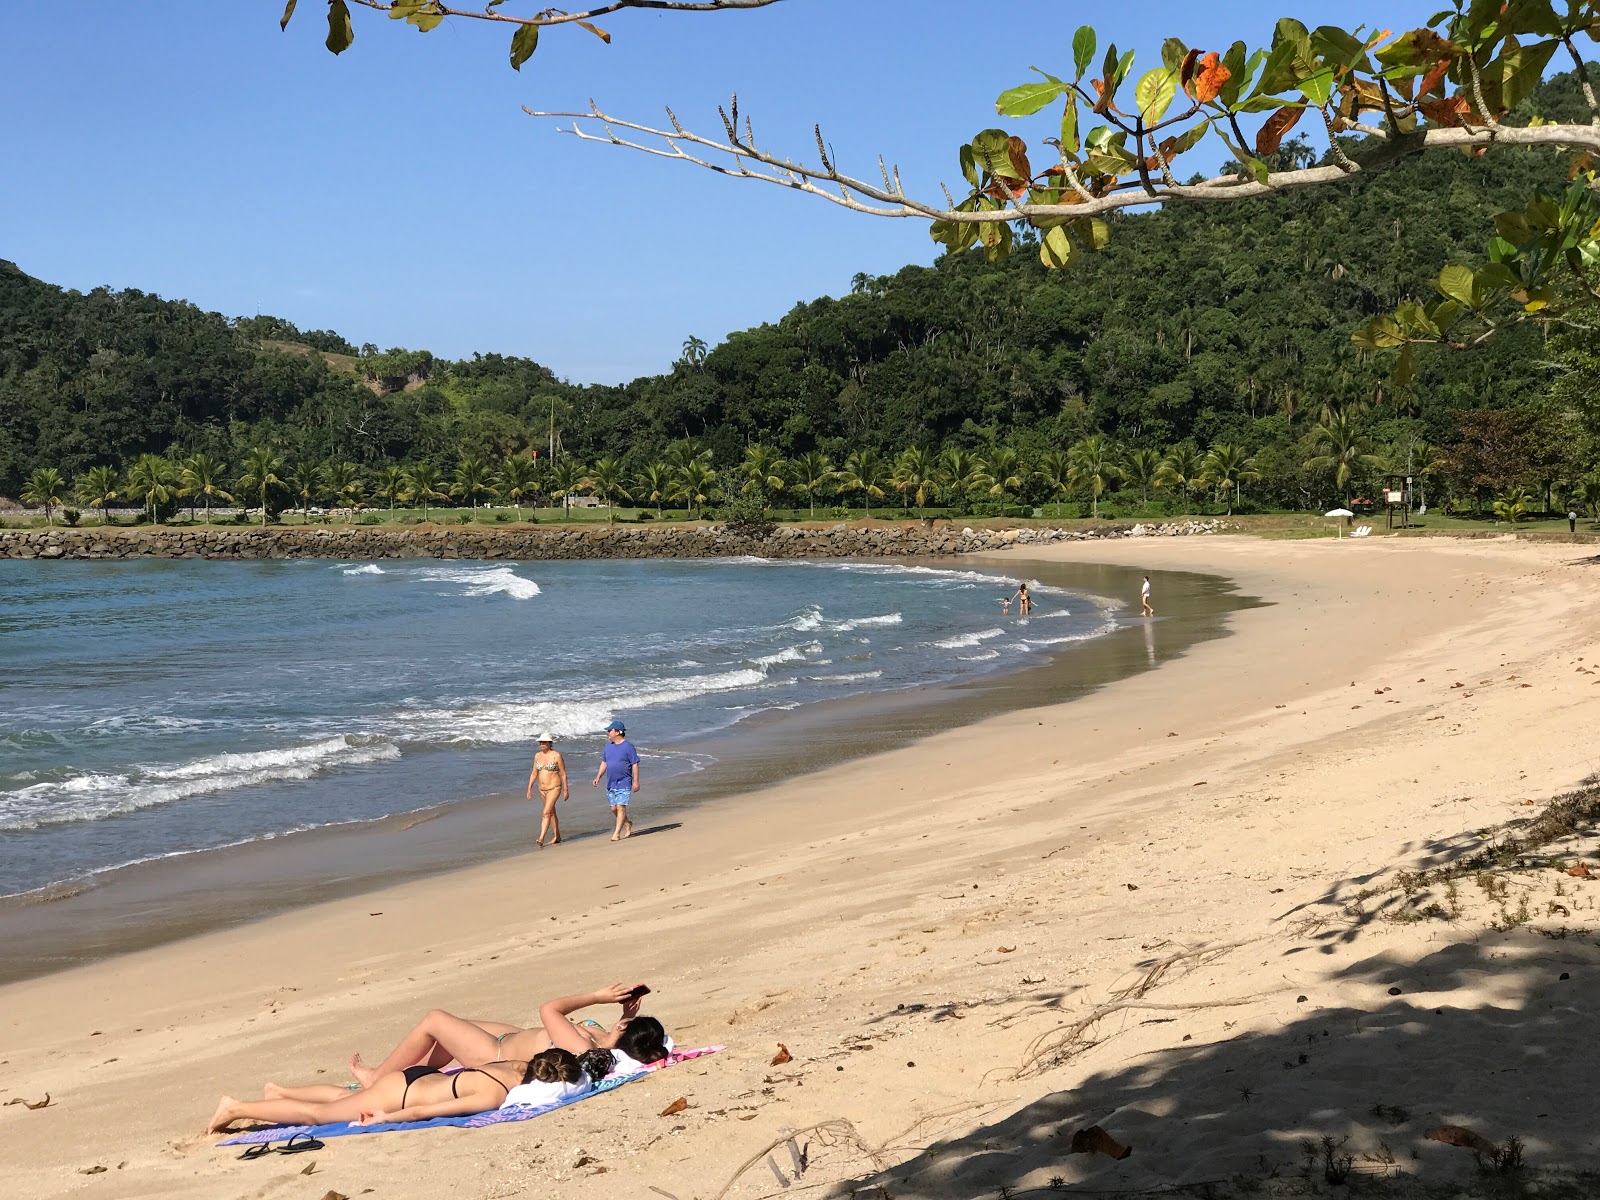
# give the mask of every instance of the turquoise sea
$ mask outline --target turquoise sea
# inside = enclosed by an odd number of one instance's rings
[[[620,717],[643,756],[646,805],[650,781],[709,765],[692,745],[747,718],[848,696],[956,682],[1040,661],[1046,653],[1114,631],[1120,602],[1081,591],[1031,584],[1039,606],[1031,620],[1001,615],[999,601],[1018,581],[997,571],[891,564],[741,560],[574,562],[51,562],[0,561],[0,896],[83,879],[114,867],[524,789],[536,735],[550,732],[567,755],[576,804],[587,800],[604,724]]]

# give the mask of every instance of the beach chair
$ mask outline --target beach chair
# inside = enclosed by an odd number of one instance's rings
[[[1371,526],[1361,526],[1353,530],[1351,534],[1352,538],[1363,538],[1369,536],[1372,530]]]

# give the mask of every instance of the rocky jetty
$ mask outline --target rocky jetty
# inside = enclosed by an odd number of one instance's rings
[[[1182,536],[1219,532],[1229,526],[1222,520],[1202,519],[1140,524],[1112,523],[1071,530],[1040,526],[1004,529],[977,529],[943,521],[873,525],[841,523],[826,527],[775,526],[768,533],[735,530],[722,525],[656,526],[396,528],[352,526],[274,527],[172,527],[0,530],[0,558],[98,560],[141,558],[265,559],[320,558],[371,560],[406,558],[537,560],[541,559],[686,558],[753,556],[788,558],[946,556],[1025,545],[1108,538]]]

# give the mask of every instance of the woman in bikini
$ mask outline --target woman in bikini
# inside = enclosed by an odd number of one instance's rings
[[[436,1008],[408,1032],[377,1067],[366,1066],[358,1053],[349,1060],[352,1076],[365,1088],[382,1077],[415,1066],[441,1068],[453,1061],[472,1067],[504,1059],[531,1058],[552,1045],[578,1055],[596,1047],[617,1052],[619,1069],[630,1070],[665,1059],[668,1049],[664,1028],[655,1018],[637,1015],[644,993],[636,986],[616,984],[596,992],[573,995],[546,1002],[540,1009],[541,1026],[525,1028],[506,1023],[465,1019]],[[592,1020],[573,1021],[569,1015],[591,1006],[612,1003],[621,1005],[621,1018],[608,1028]]]
[[[547,830],[553,834],[550,844],[560,843],[559,823],[556,813],[557,802],[568,799],[569,791],[563,754],[553,749],[553,736],[544,732],[538,739],[539,749],[534,758],[526,796],[531,802],[536,786],[543,806],[540,829],[536,844],[543,849]]]
[[[515,1088],[530,1083],[576,1084],[583,1076],[576,1056],[567,1051],[552,1047],[526,1060],[493,1061],[445,1075],[436,1067],[420,1065],[383,1073],[355,1092],[331,1084],[289,1088],[266,1084],[261,1101],[242,1101],[223,1096],[207,1127],[207,1133],[219,1132],[238,1120],[314,1125],[348,1122],[360,1125],[427,1120],[438,1117],[470,1115],[499,1108]]]

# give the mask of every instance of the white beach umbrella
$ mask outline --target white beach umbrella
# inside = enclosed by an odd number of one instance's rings
[[[1343,507],[1330,510],[1324,514],[1325,517],[1332,518],[1348,518],[1354,515],[1352,511]],[[1338,536],[1342,539],[1342,524],[1338,528]]]

